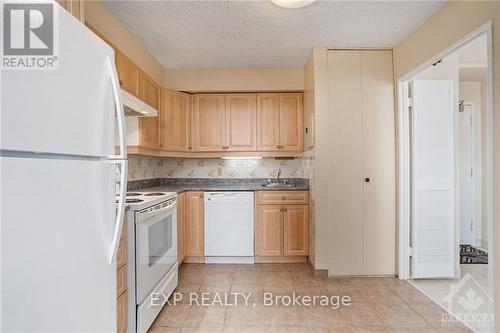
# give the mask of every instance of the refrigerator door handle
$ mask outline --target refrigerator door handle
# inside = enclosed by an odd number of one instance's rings
[[[123,225],[125,210],[125,201],[127,188],[128,162],[127,160],[123,160],[117,161],[109,161],[115,164],[120,165],[120,187],[118,200],[118,204],[113,236],[109,249],[109,256],[108,263],[111,264],[115,261],[121,233]]]
[[[115,105],[115,109],[118,122],[119,146],[119,155],[110,156],[107,158],[114,159],[127,159],[127,152],[125,132],[125,119],[123,107],[120,90],[118,83],[118,78],[117,73],[114,66],[114,62],[107,56],[107,64],[108,74],[111,81],[114,100]]]

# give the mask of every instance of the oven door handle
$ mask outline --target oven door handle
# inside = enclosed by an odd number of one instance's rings
[[[137,223],[141,223],[147,219],[158,215],[170,210],[176,206],[176,202],[173,203],[160,209],[150,212],[139,213],[141,214]]]

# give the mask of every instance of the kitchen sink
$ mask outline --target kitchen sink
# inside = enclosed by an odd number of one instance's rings
[[[269,188],[276,187],[291,187],[295,186],[291,184],[279,183],[267,183],[269,184],[264,184],[261,186],[266,187],[271,187]]]

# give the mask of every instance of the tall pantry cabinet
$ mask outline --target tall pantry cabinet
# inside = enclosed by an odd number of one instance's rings
[[[328,50],[329,111],[329,121],[331,126],[330,155],[331,167],[330,192],[331,242],[332,266],[329,273],[335,275],[395,275],[395,241],[396,237],[395,220],[395,139],[393,71],[392,50]]]

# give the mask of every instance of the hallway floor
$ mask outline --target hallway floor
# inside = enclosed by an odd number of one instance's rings
[[[458,283],[461,279],[422,279],[420,280],[410,280],[410,284],[411,284],[421,291],[431,299],[445,308],[449,307],[446,298],[452,285]],[[465,277],[468,273],[478,285],[486,292],[490,295],[491,294],[488,276],[488,264],[463,264],[461,265],[462,277]],[[488,303],[485,296],[479,295],[478,296],[483,298],[484,302],[484,306],[478,307],[480,308],[471,311],[479,314],[488,313],[493,313],[493,309],[492,304],[486,304]],[[492,328],[481,323],[482,324],[471,324],[477,332],[490,332]],[[462,307],[458,305],[458,311],[463,311]],[[471,288],[476,292],[476,288]]]
[[[306,264],[211,265],[197,264],[185,264],[180,267],[178,293],[170,298],[170,304],[166,305],[153,324],[149,332],[153,333],[182,332],[374,332],[471,332],[456,321],[443,328],[442,317],[444,310],[407,282],[394,278],[314,278]],[[332,306],[335,302],[329,303],[327,307],[322,304],[310,305],[289,305],[284,301],[277,305],[264,305],[265,298],[272,294],[274,300],[281,296],[290,296],[294,293],[299,296],[340,296],[350,296],[352,302],[348,305]],[[201,299],[203,295],[211,305],[204,306],[189,299]],[[228,302],[222,305],[209,302],[228,296]],[[248,303],[243,303],[243,298],[236,296],[240,292],[247,293]],[[241,299],[238,305],[234,305],[236,297]],[[178,298],[177,302],[173,301],[174,296]]]

